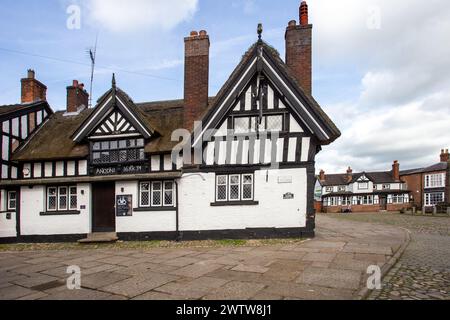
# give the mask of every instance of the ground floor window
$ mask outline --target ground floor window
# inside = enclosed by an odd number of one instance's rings
[[[443,203],[444,201],[444,194],[443,192],[439,192],[437,193],[426,193],[425,196],[425,205],[428,206],[434,206],[440,203]]]
[[[59,187],[47,187],[47,211],[60,211],[77,210],[78,206],[77,191],[77,186],[63,186]]]
[[[17,207],[17,192],[15,191],[9,191],[7,194],[7,209],[13,211],[15,211]]]
[[[374,203],[374,198],[372,195],[369,195],[365,196],[355,196],[352,201],[353,205],[373,205]]]
[[[393,204],[401,204],[408,203],[409,201],[409,197],[406,195],[400,194],[402,195],[393,195],[389,198],[388,199],[388,203]]]
[[[254,199],[254,174],[232,174],[230,175],[218,175],[216,178],[216,202],[251,201]]]
[[[139,187],[140,199],[140,207],[171,207],[175,206],[175,183],[172,181],[155,181],[153,182],[141,182]]]

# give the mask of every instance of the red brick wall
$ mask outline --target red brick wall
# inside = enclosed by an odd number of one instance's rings
[[[206,33],[201,31],[200,34],[192,32],[190,37],[185,38],[185,70],[184,99],[185,103],[184,126],[186,129],[193,130],[194,121],[199,121],[208,104],[209,74],[209,52],[210,44],[209,37]]]
[[[413,204],[420,208],[423,206],[423,200],[424,196],[423,193],[424,179],[421,174],[416,174],[412,175],[402,176],[401,179],[407,183],[407,189],[411,191],[411,195],[413,196]]]
[[[362,213],[367,212],[377,212],[381,211],[381,209],[380,205],[353,205],[352,207],[351,205],[352,212],[358,213],[358,212]],[[409,208],[412,206],[409,204],[388,204],[387,207],[387,211],[399,211],[405,208]],[[323,208],[323,212],[328,213],[341,213],[342,209],[346,209],[348,207],[346,206],[335,206],[331,207],[325,207]]]
[[[291,21],[286,31],[285,37],[286,45],[286,63],[293,73],[302,89],[308,94],[312,94],[312,25],[296,25],[295,21]]]
[[[25,78],[21,80],[21,103],[25,104],[27,103],[31,103],[39,101],[46,101],[46,95],[47,87],[43,84],[33,78]]]

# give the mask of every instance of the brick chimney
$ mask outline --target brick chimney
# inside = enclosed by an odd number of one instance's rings
[[[444,149],[441,150],[440,161],[443,162],[448,162],[450,160],[449,151],[448,149],[444,150]]]
[[[73,80],[72,85],[67,87],[67,113],[75,113],[83,110],[88,107],[89,101],[89,95],[84,88],[84,84],[80,84],[77,80]]]
[[[308,11],[308,6],[305,0],[300,4],[300,22],[298,26],[295,20],[290,21],[286,30],[285,36],[286,44],[286,63],[293,73],[302,89],[307,93],[311,95],[312,93],[312,30],[313,26],[309,24]]]
[[[394,180],[396,181],[400,181],[400,165],[398,161],[396,161],[398,160],[394,161],[392,168],[392,175]]]
[[[348,167],[347,172],[347,182],[350,183],[352,181],[353,177],[353,171],[351,167]]]
[[[184,97],[185,106],[184,117],[184,127],[189,130],[193,130],[194,121],[199,121],[201,116],[206,109],[208,105],[209,73],[209,54],[210,42],[209,37],[206,31],[202,30],[201,32],[192,31],[189,37],[185,37],[185,62]]]
[[[321,169],[319,177],[320,181],[325,181],[326,176],[325,178],[325,172],[326,171],[322,170]]]
[[[31,69],[28,70],[27,78],[21,79],[21,103],[24,104],[31,103],[39,101],[46,101],[46,97],[47,87],[39,81],[35,79],[35,71]]]

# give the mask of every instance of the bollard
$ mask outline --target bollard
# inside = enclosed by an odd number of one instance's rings
[[[433,208],[433,215],[437,215],[437,208],[435,205]]]
[[[450,207],[447,207],[447,215],[449,215],[450,217]]]
[[[416,207],[413,207],[412,210],[412,214],[415,215],[416,215]]]

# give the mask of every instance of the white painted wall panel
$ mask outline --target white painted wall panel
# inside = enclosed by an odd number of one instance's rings
[[[40,163],[35,163],[34,166],[34,177],[37,178],[41,178],[42,174],[42,164]]]
[[[46,162],[45,165],[45,177],[52,177],[53,171],[53,166],[51,162]]]
[[[77,184],[78,198],[78,207],[85,206],[86,209],[80,210],[80,215],[50,216],[42,216],[39,214],[45,210],[46,196],[46,191],[44,186],[35,186],[31,189],[27,187],[21,187],[21,231],[23,235],[53,235],[76,234],[86,234],[91,232],[91,190],[90,185],[86,184]],[[84,190],[84,195],[81,194],[81,190]]]
[[[87,160],[82,160],[80,161],[79,162],[79,175],[87,175]]]
[[[289,142],[288,157],[288,162],[295,162],[296,158],[297,139],[298,138],[289,138]]]
[[[68,161],[67,166],[67,175],[70,176],[75,176],[75,161]]]
[[[221,141],[220,144],[219,158],[218,163],[220,165],[224,165],[226,163],[227,153],[227,142],[225,141]]]
[[[308,157],[310,148],[310,140],[312,140],[308,137],[309,138],[303,138],[302,141],[301,161],[303,162],[307,162],[308,161]]]
[[[175,209],[172,211],[166,211],[156,212],[152,211],[144,212],[133,212],[133,217],[116,217],[116,231],[120,233],[133,232],[153,232],[176,231],[176,213]],[[133,209],[138,207],[138,181],[133,181],[131,182],[116,182],[116,194],[133,195]],[[124,190],[122,193],[122,187]]]
[[[12,134],[17,137],[19,137],[19,120],[18,118],[14,118],[13,120],[12,118]]]
[[[9,144],[10,138],[7,136],[3,135],[2,138],[2,159],[8,161],[9,159]]]
[[[290,132],[293,133],[303,133],[304,131],[300,125],[291,114],[290,116]]]
[[[21,136],[23,139],[27,138],[28,134],[28,125],[27,116],[25,115],[21,117]]]
[[[268,89],[268,108],[269,110],[274,109],[274,93],[273,89],[269,86]]]
[[[247,111],[251,110],[252,104],[251,106],[252,98],[251,86],[247,91],[245,95],[245,111]]]
[[[171,155],[165,155],[164,158],[164,170],[167,171],[172,171],[173,166],[172,165],[172,160]]]
[[[270,180],[266,183],[266,170],[255,172],[255,200],[260,202],[258,206],[232,207],[211,207],[210,203],[214,202],[215,192],[215,173],[202,174],[205,181],[197,175],[186,175],[180,181],[180,227],[182,231],[205,230],[241,229],[250,228],[279,228],[306,227],[307,191],[307,178],[306,169],[302,169],[282,169],[268,175]],[[292,176],[292,183],[278,184],[278,176]],[[296,196],[291,200],[283,200],[283,194],[291,192]]]
[[[205,152],[205,163],[208,165],[214,165],[214,154],[215,144],[214,142],[210,142],[207,144],[207,148]]]
[[[4,134],[5,133],[9,133],[10,128],[9,127],[9,121],[5,121],[4,123],[3,121],[3,127],[2,125],[3,129]]]
[[[155,155],[157,156],[151,156],[151,167],[152,171],[160,171],[160,163],[161,159],[159,155]]]
[[[64,176],[64,162],[60,161],[61,162],[56,162],[56,176],[60,177]]]

